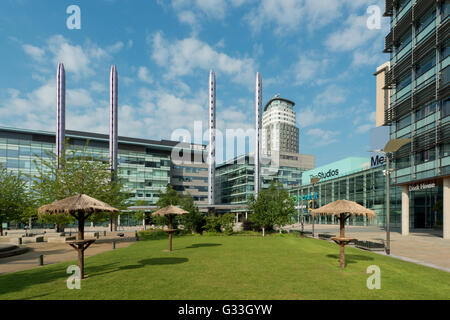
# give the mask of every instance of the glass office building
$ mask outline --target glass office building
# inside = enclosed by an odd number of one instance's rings
[[[174,187],[181,192],[191,191],[195,201],[201,203],[207,198],[207,190],[204,186],[205,182],[203,178],[197,177],[193,178],[192,172],[198,172],[203,170],[207,173],[207,166],[205,162],[195,163],[183,163],[181,171],[173,164],[171,158],[172,151],[180,142],[164,140],[160,141],[139,139],[123,137],[119,137],[118,152],[119,163],[118,167],[119,175],[125,182],[125,190],[128,194],[128,205],[134,205],[138,199],[146,201],[148,205],[155,205],[159,198],[159,191],[165,190],[166,186],[175,180]],[[36,174],[40,157],[45,158],[49,157],[49,152],[54,155],[55,151],[55,134],[51,132],[6,128],[1,127],[0,132],[0,165],[14,172],[21,172],[28,175]],[[83,149],[88,141],[88,153],[94,157],[109,163],[109,136],[107,135],[66,130],[66,137],[69,142],[69,148]],[[183,146],[184,152],[188,149],[192,154],[199,153],[196,159],[202,159],[206,147],[202,145],[191,145],[187,144]],[[140,224],[143,222],[136,222],[124,214],[121,218],[121,224]],[[177,181],[190,181],[186,186]]]
[[[246,204],[250,198],[254,193],[254,157],[249,155],[242,155],[217,166],[216,169],[216,203],[227,204]],[[277,181],[281,183],[285,189],[297,187],[301,185],[302,172],[311,168],[311,166],[305,168],[297,167],[281,166],[275,168],[271,167],[270,159],[264,158],[262,162],[268,162],[262,165],[261,177],[262,183],[262,189],[267,189],[272,181]]]
[[[412,138],[411,142],[394,154],[394,164],[393,183],[402,188],[402,234],[408,234],[410,228],[429,228],[442,229],[444,238],[450,238],[450,88],[449,84],[450,74],[449,62],[450,0],[387,0],[385,15],[391,18],[390,33],[386,36],[384,52],[390,53],[390,66],[385,75],[385,89],[390,91],[390,103],[385,106],[384,123],[392,128],[390,138]]]
[[[293,198],[297,208],[298,218],[302,215],[306,217],[305,221],[311,222],[309,206],[314,201],[314,209],[337,200],[343,199],[357,202],[365,207],[374,210],[376,214],[375,218],[371,219],[360,216],[355,216],[348,219],[348,224],[365,226],[370,225],[385,227],[386,180],[383,172],[384,166],[371,166],[371,160],[368,158],[360,158],[350,157],[303,173],[304,184],[298,188],[291,189],[290,193]],[[392,185],[391,190],[391,201],[390,205],[391,213],[391,226],[400,228],[401,224],[401,188]],[[316,223],[323,224],[336,224],[337,220],[333,217],[329,216],[320,216],[316,218]],[[313,186],[310,182],[310,177],[320,177],[319,182]]]

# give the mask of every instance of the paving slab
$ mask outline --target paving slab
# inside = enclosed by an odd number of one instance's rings
[[[390,232],[391,244],[391,256],[409,261],[418,263],[432,267],[434,266],[446,271],[450,271],[450,239],[442,239],[442,232],[435,230],[422,229],[420,230],[412,230],[409,235],[403,237],[397,229]],[[373,226],[345,226],[345,235],[360,240],[365,240],[384,243],[386,239],[386,233],[384,229]],[[339,234],[339,225],[329,225],[315,224],[314,228],[316,237],[318,233],[326,233]],[[304,231],[312,231],[312,224],[304,224]],[[289,229],[301,230],[301,225],[296,224],[288,227]]]

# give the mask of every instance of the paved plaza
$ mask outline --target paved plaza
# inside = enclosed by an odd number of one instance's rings
[[[402,236],[399,230],[393,229],[390,234],[391,242],[391,256],[408,261],[418,263],[450,272],[450,240],[444,240],[441,232],[429,229],[412,230],[408,236]],[[370,226],[366,227],[362,226],[345,226],[345,233],[346,237],[355,238],[359,240],[365,240],[383,243],[386,239],[386,233],[384,229],[377,227]],[[327,233],[339,235],[339,225],[329,225],[315,224],[314,228],[316,238],[318,233]],[[304,231],[312,231],[312,224],[304,224]],[[302,225],[296,224],[288,227],[291,229],[300,230]],[[383,250],[376,253],[384,254]]]
[[[0,275],[7,273],[26,270],[39,267],[39,256],[44,254],[44,265],[47,265],[61,262],[72,261],[76,261],[78,257],[76,251],[68,245],[64,243],[55,243],[42,242],[38,243],[31,243],[26,245],[30,250],[24,254],[0,259]],[[112,238],[106,237],[100,237],[99,243],[92,244],[85,252],[85,257],[92,256],[107,251],[112,250]],[[116,249],[127,247],[135,241],[124,239],[116,239],[115,246]],[[134,232],[130,233],[125,233],[125,237],[132,237]]]

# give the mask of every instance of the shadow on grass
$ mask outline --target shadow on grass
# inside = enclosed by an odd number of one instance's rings
[[[19,272],[20,273],[10,273],[0,276],[0,295],[5,294],[22,291],[32,286],[44,284],[55,281],[59,281],[65,285],[65,281],[71,274],[66,273],[67,268],[70,264],[70,262],[56,267],[53,265],[46,267],[37,268]],[[105,271],[113,269],[117,263],[113,263],[93,266],[85,263],[85,275],[95,276],[106,273]],[[76,261],[72,264],[76,265]]]
[[[184,248],[186,249],[193,248],[210,247],[220,246],[223,244],[211,243],[201,243],[197,244],[192,244],[191,246]]]
[[[356,263],[359,261],[367,261],[374,260],[374,258],[365,256],[364,255],[346,254],[345,255],[345,261],[346,265],[352,263]],[[336,259],[338,261],[340,260],[340,256],[337,254],[329,254],[325,257],[332,259]]]
[[[148,265],[171,265],[184,263],[189,261],[189,259],[185,258],[169,257],[165,257],[167,258],[154,258],[146,259],[138,261],[139,265],[131,265],[120,267],[119,266],[119,270],[129,270],[138,269],[144,267]]]

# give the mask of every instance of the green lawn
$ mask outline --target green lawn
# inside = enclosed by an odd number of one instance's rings
[[[81,283],[81,290],[69,290],[66,286],[66,267],[77,262],[57,264],[0,276],[0,299],[228,299],[450,299],[450,274],[437,270],[352,248],[346,248],[347,268],[340,271],[337,245],[321,240],[297,237],[290,235],[280,236],[263,237],[252,236],[187,236],[174,238],[174,249],[172,253],[164,251],[168,246],[168,239],[139,241],[129,247],[103,253],[86,259],[86,273],[90,277]],[[381,290],[369,290],[366,286],[366,268],[371,265],[378,265],[381,270]]]

